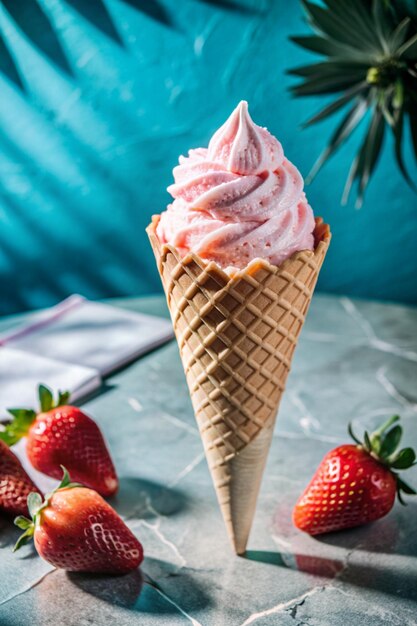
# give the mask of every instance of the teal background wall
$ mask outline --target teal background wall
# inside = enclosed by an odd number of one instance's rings
[[[0,13],[0,314],[51,305],[74,291],[92,298],[160,292],[159,280],[144,230],[152,213],[163,211],[169,199],[166,189],[179,154],[191,147],[206,145],[213,131],[222,123],[240,99],[248,99],[254,121],[269,128],[282,142],[287,155],[306,175],[337,120],[300,132],[300,123],[325,102],[323,98],[293,100],[286,89],[294,80],[285,75],[285,70],[314,58],[288,42],[288,36],[307,30],[298,0],[3,0]],[[332,224],[334,238],[318,287],[324,291],[417,303],[417,200],[396,171],[388,144],[362,210],[339,206],[344,182],[356,140],[349,142],[306,191],[314,210]],[[411,163],[409,144],[405,149]]]

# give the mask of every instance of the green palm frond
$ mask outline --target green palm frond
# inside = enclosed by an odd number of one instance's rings
[[[290,37],[294,43],[311,52],[321,55],[322,59],[318,62],[289,70],[290,74],[302,78],[301,82],[291,88],[296,97],[326,94],[337,94],[336,99],[304,123],[304,127],[317,123],[349,107],[306,180],[312,180],[324,164],[365,119],[369,119],[362,143],[350,169],[342,202],[347,201],[352,186],[357,184],[357,206],[361,206],[366,189],[380,156],[386,129],[393,133],[394,141],[394,155],[399,168],[407,182],[415,189],[415,184],[404,162],[403,153],[404,126],[408,123],[414,154],[417,161],[417,0],[324,0],[322,7],[309,0],[301,0],[310,25],[315,33],[311,35]]]

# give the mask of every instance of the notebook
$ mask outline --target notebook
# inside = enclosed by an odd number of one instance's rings
[[[173,332],[171,323],[165,319],[124,310],[114,306],[90,301],[79,295],[73,295],[56,306],[35,315],[29,323],[0,336],[0,416],[4,416],[5,408],[20,406],[36,406],[36,388],[41,382],[56,390],[71,390],[73,400],[78,400],[100,388],[104,377],[172,338]]]

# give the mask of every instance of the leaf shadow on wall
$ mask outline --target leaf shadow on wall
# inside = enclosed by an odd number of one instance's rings
[[[122,0],[127,4],[141,12],[149,17],[155,21],[159,23],[169,27],[173,27],[174,23],[170,14],[162,3],[158,0]]]
[[[38,3],[38,0],[4,0],[4,5],[9,15],[31,43],[47,57],[47,59],[64,72],[68,77],[74,77],[74,73],[67,58],[65,51],[47,15]],[[64,0],[84,18],[114,42],[124,48],[124,43],[113,19],[103,0],[95,0],[88,2],[84,0]],[[124,0],[124,2],[159,23],[168,27],[174,27],[174,23],[170,14],[160,0]],[[25,94],[26,88],[17,65],[14,59],[0,34],[0,71]],[[221,0],[227,4],[229,0]]]
[[[202,3],[221,9],[235,12],[245,14],[252,15],[261,14],[265,12],[262,7],[249,6],[241,3],[236,0],[198,0],[198,2]]]
[[[12,82],[24,93],[26,92],[26,88],[19,71],[18,68],[1,35],[0,36],[0,73],[4,74],[8,79]]]
[[[75,10],[98,29],[105,35],[111,39],[120,46],[124,47],[124,43],[103,0],[96,0],[88,2],[84,0],[65,0],[67,4],[71,5]]]
[[[65,73],[69,76],[73,76],[73,72],[67,59],[63,48],[47,16],[35,0],[20,0],[17,2],[14,0],[3,0],[4,5],[9,14],[18,26],[31,42],[35,46],[51,61]]]

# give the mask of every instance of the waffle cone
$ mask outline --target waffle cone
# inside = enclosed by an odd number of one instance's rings
[[[297,252],[278,267],[257,259],[231,277],[215,263],[205,261],[191,252],[183,258],[175,247],[160,243],[154,231],[160,218],[156,216],[147,230],[162,280],[203,445],[219,503],[232,545],[236,553],[244,554],[253,519],[257,498],[271,440],[277,412],[291,364],[293,354],[331,237],[329,227],[320,219],[316,220],[315,251]]]

